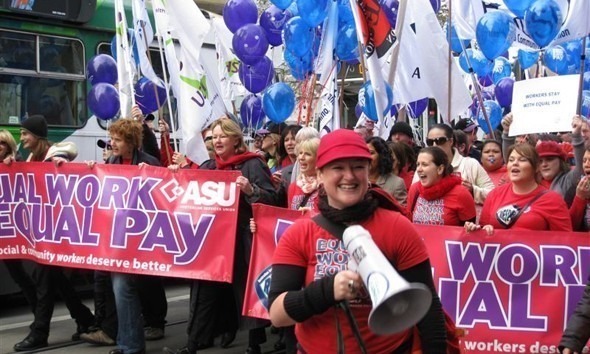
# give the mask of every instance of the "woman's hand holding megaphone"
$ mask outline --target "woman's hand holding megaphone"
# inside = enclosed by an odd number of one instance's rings
[[[336,274],[334,281],[334,299],[337,301],[347,300],[351,300],[356,299],[361,286],[363,285],[361,276],[357,273],[349,270],[345,270]]]

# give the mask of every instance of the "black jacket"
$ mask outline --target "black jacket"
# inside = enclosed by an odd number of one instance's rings
[[[582,353],[583,348],[590,338],[590,279],[589,279],[584,291],[583,295],[570,319],[561,339],[559,346],[560,353],[564,348],[568,348],[577,353]]]
[[[140,163],[146,163],[153,166],[161,166],[159,160],[152,156],[142,151],[136,149],[133,154],[132,161],[131,165],[137,165]],[[106,164],[122,164],[122,157],[112,156],[106,161]]]

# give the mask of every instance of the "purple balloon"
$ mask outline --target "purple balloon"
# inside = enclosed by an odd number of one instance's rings
[[[397,14],[399,5],[399,1],[397,0],[378,0],[378,2],[381,8],[385,14],[387,19],[391,26],[391,27],[395,28],[397,19]]]
[[[510,106],[512,102],[513,87],[515,80],[509,77],[505,77],[498,81],[494,89],[495,96],[497,101],[501,107],[505,108]]]
[[[237,30],[234,35],[232,41],[232,46],[237,57],[243,62],[247,64],[253,64],[257,62],[265,55],[269,45],[264,29],[261,26],[253,24],[246,24]]]
[[[242,102],[240,109],[240,113],[243,125],[248,128],[257,128],[263,120],[265,116],[262,105],[262,98],[253,94],[249,94],[251,95],[246,96]]]
[[[424,111],[427,108],[429,100],[428,98],[424,98],[419,100],[412,102],[408,104],[408,110],[410,117],[415,119],[419,117]]]
[[[274,74],[274,67],[271,60],[266,56],[253,65],[248,65],[244,63],[240,63],[239,70],[238,72],[240,80],[247,90],[253,93],[258,93],[263,91],[272,81]]]
[[[487,87],[493,84],[493,79],[491,75],[489,74],[478,78],[479,83],[484,87]]]
[[[141,77],[135,85],[135,99],[137,104],[141,110],[143,114],[148,114],[155,111],[159,109],[158,103],[162,106],[166,101],[167,97],[165,88],[160,87],[156,85],[145,77]],[[156,97],[156,92],[157,94],[157,100]]]
[[[362,114],[362,107],[357,103],[355,107],[355,114],[357,118],[360,118]]]
[[[278,46],[283,43],[282,38],[282,30],[285,24],[289,19],[293,17],[290,11],[284,11],[274,5],[272,5],[263,12],[260,17],[260,25],[265,31],[269,44],[273,46]]]
[[[223,19],[228,29],[234,34],[238,29],[247,24],[256,24],[258,17],[258,10],[254,1],[252,0],[228,0],[223,9]]]
[[[110,84],[115,84],[118,79],[117,64],[114,58],[108,55],[104,54],[99,54],[94,57],[88,62],[87,67],[87,75],[88,79],[92,85],[103,82]]]
[[[98,119],[109,120],[115,117],[120,108],[120,104],[118,91],[113,85],[105,83],[98,83],[92,87],[87,97],[87,102],[90,109]]]

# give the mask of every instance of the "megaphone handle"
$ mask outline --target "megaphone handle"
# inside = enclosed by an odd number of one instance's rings
[[[342,301],[338,304],[343,310],[346,316],[351,327],[353,333],[359,345],[362,354],[367,354],[367,351],[359,329],[358,324],[350,308],[348,301]],[[339,333],[339,342],[341,338],[341,333]],[[338,328],[340,325],[338,321]],[[340,341],[339,344],[340,346]]]

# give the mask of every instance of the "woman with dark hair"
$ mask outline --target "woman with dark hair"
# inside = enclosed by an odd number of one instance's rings
[[[358,353],[359,344],[353,335],[353,328],[344,312],[336,305],[351,300],[350,311],[358,324],[358,333],[368,353],[406,353],[413,345],[412,329],[407,329],[392,335],[379,335],[372,333],[367,324],[372,305],[370,299],[362,289],[362,281],[359,274],[347,269],[349,254],[342,245],[341,234],[329,230],[327,225],[334,225],[337,229],[352,225],[360,225],[369,231],[374,242],[394,268],[408,281],[423,283],[431,290],[432,302],[425,317],[417,324],[422,347],[427,352],[445,353],[447,348],[444,319],[442,307],[434,286],[428,255],[423,242],[407,218],[399,211],[403,210],[396,201],[378,189],[369,190],[369,167],[371,156],[363,139],[353,131],[339,128],[321,138],[317,156],[318,179],[324,185],[319,197],[318,208],[322,219],[299,219],[283,233],[273,257],[272,276],[269,296],[270,318],[275,326],[281,327],[294,325],[301,353],[337,353],[339,348],[348,353]],[[332,259],[330,264],[321,260]]]
[[[70,281],[63,272],[63,268],[44,264],[36,263],[34,268],[33,275],[37,291],[36,296],[36,305],[34,311],[34,320],[30,327],[30,333],[20,342],[14,345],[14,351],[30,351],[48,346],[48,339],[51,320],[54,308],[56,295],[60,295],[66,304],[72,318],[76,319],[77,329],[71,340],[78,340],[80,333],[87,332],[89,327],[94,323],[94,317],[92,313],[81,301]],[[68,161],[68,154],[50,152],[51,144],[47,139],[48,135],[47,123],[44,116],[38,115],[32,115],[23,122],[20,130],[21,136],[21,146],[30,151],[27,162],[52,162],[57,165]],[[12,155],[4,158],[4,163],[10,164],[17,159]],[[69,142],[70,146],[65,145],[64,152],[76,147]],[[75,157],[74,150],[70,154]]]
[[[447,155],[439,147],[426,147],[421,150],[418,156],[416,173],[419,178],[419,182],[414,183],[410,189],[408,201],[408,210],[411,215],[411,219],[415,224],[462,226],[468,221],[475,221],[476,213],[474,200],[470,193],[461,184],[461,178],[452,174],[452,167],[449,163]]]
[[[454,146],[454,140],[453,129],[449,126],[445,124],[437,124],[430,127],[426,141],[427,146],[436,146],[442,149],[446,153],[451,165],[453,169],[453,173],[462,179],[462,185],[472,193],[476,204],[483,204],[487,194],[495,187],[486,172],[478,161],[470,157],[463,157]],[[415,173],[413,181],[415,184],[419,179],[417,173]]]
[[[495,228],[506,229],[514,229],[564,231],[572,231],[572,225],[566,204],[561,196],[556,192],[549,190],[540,183],[539,172],[539,156],[534,147],[528,144],[518,144],[511,147],[508,152],[509,157],[507,165],[508,176],[511,182],[495,188],[489,195],[484,204],[478,224],[468,222],[464,225],[468,232],[483,228],[488,234],[492,234]]]
[[[388,145],[392,153],[393,163],[394,161],[393,173],[403,179],[407,191],[411,187],[416,167],[416,155],[412,147],[402,142],[388,142]]]
[[[279,143],[279,147],[278,151],[279,155],[279,160],[280,170],[291,165],[296,161],[297,157],[297,153],[295,152],[296,140],[295,138],[297,133],[302,127],[299,125],[288,125],[281,133],[281,137]]]
[[[372,158],[369,171],[369,179],[371,183],[375,184],[391,195],[402,205],[406,205],[407,192],[404,181],[393,173],[393,159],[391,151],[384,140],[379,137],[371,137],[366,139],[368,148]]]
[[[508,182],[506,165],[505,165],[502,152],[502,145],[499,141],[493,140],[485,140],[482,147],[481,160],[482,165],[488,174],[495,186],[501,185]]]
[[[241,129],[238,124],[228,117],[222,117],[211,124],[213,143],[215,158],[204,162],[199,168],[207,170],[239,170],[242,175],[236,178],[236,183],[241,192],[239,201],[233,280],[233,284],[201,280],[194,281],[191,291],[191,309],[188,322],[188,339],[187,346],[178,350],[164,349],[168,353],[194,354],[198,351],[213,346],[215,336],[222,334],[221,345],[224,349],[229,346],[235,338],[238,327],[239,310],[242,304],[252,244],[252,236],[249,225],[253,215],[251,204],[262,203],[269,205],[278,205],[278,196],[272,183],[270,171],[260,155],[248,151]],[[266,341],[264,327],[269,322],[252,318],[242,317],[242,326],[250,329],[247,354],[261,353],[260,344]]]

